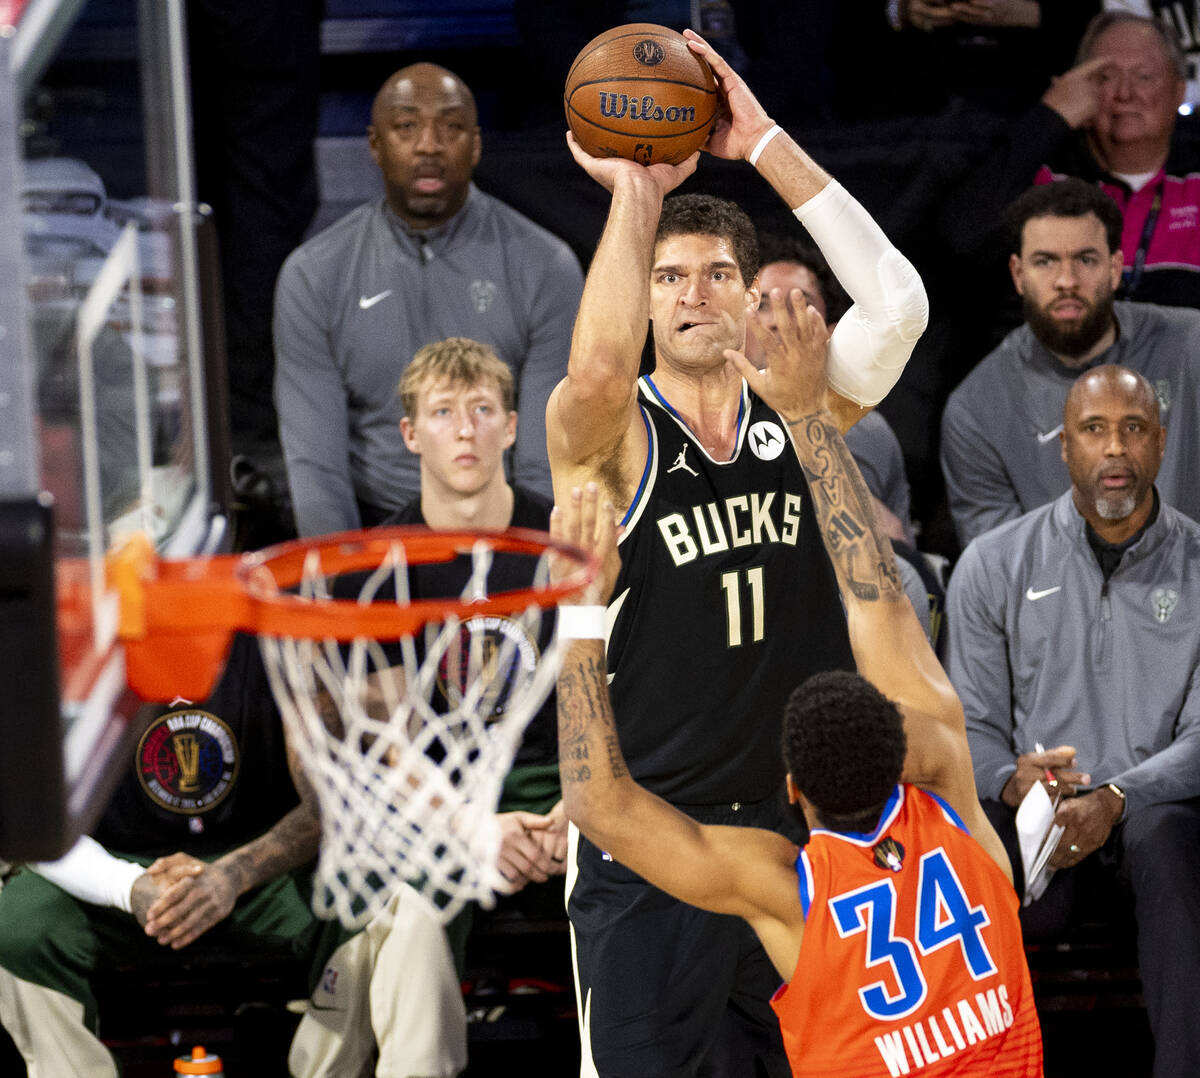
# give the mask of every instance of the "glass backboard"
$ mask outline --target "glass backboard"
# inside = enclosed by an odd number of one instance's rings
[[[126,689],[122,649],[115,637],[118,604],[106,581],[105,554],[131,530],[146,533],[166,557],[213,551],[222,544],[224,516],[214,492],[223,464],[222,395],[207,371],[220,369],[202,330],[202,271],[206,222],[192,191],[182,0],[29,0],[0,33],[0,549],[0,650],[20,689],[0,706],[0,859],[46,859],[60,854],[98,815],[140,729],[139,703]]]

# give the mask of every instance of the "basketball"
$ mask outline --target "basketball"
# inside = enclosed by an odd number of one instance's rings
[[[682,162],[705,142],[713,124],[719,101],[714,75],[706,62],[690,50],[683,35],[657,24],[638,23],[618,26],[596,37],[579,52],[568,73],[563,97],[568,124],[580,146],[593,157],[624,157],[645,164]]]

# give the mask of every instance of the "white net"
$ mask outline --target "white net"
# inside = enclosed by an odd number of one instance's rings
[[[440,918],[447,921],[469,900],[490,906],[507,884],[496,868],[500,837],[495,815],[503,784],[529,721],[545,701],[558,672],[558,650],[550,631],[550,614],[533,605],[516,614],[446,617],[428,621],[416,633],[387,640],[359,638],[350,642],[261,635],[261,652],[294,750],[299,755],[319,803],[323,838],[314,883],[314,910],[351,928],[363,925],[386,905],[398,885],[410,885],[425,897]],[[497,555],[483,537],[453,565],[429,569],[454,584],[454,592],[432,597],[421,575],[427,568],[407,565],[403,542],[391,543],[377,570],[351,578],[328,576],[317,548],[307,554],[298,595],[316,604],[346,597],[351,586],[360,605],[388,603],[404,606],[419,598],[485,599],[496,559],[506,559],[503,575],[536,589],[546,586],[548,555]]]

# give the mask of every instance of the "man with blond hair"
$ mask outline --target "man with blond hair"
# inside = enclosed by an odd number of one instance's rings
[[[289,1062],[296,1078],[321,1078],[363,1074],[377,1048],[376,1075],[451,1078],[466,1066],[466,1018],[458,978],[474,909],[470,906],[444,929],[410,888],[402,886],[383,913],[331,957],[296,1035]],[[384,522],[447,531],[501,531],[511,526],[547,530],[551,506],[544,498],[505,479],[503,457],[517,435],[513,374],[486,344],[455,336],[418,350],[396,389],[404,414],[399,424],[404,443],[420,462],[421,493]],[[565,871],[566,833],[558,776],[553,695],[530,722],[503,789],[498,814],[501,836],[499,867],[514,894],[531,882],[543,883]],[[409,579],[411,597],[458,594],[469,578],[469,557],[411,569]],[[527,572],[498,559],[488,576],[489,586],[504,588],[528,585]],[[497,645],[524,631],[514,619],[495,618]],[[548,643],[549,625],[535,644],[540,651]],[[554,904],[562,907],[561,885]]]

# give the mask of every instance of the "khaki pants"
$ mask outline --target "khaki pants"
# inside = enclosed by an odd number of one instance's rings
[[[113,1057],[85,1023],[83,1003],[53,989],[22,980],[0,967],[0,1020],[12,1038],[26,1065],[29,1078],[59,1078],[66,1075],[85,1075],[89,1078],[117,1078],[118,1072]]]
[[[328,960],[295,1035],[288,1060],[293,1078],[455,1078],[466,1066],[466,1016],[460,987],[444,929],[415,891],[402,885],[385,909],[368,926],[339,947]]]

